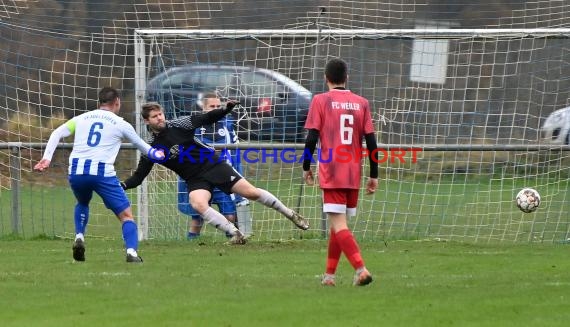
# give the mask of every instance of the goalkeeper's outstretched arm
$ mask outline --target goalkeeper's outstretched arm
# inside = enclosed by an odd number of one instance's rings
[[[121,183],[124,190],[130,189],[139,186],[148,175],[152,169],[154,163],[145,156],[141,155],[139,162],[135,171],[131,176]]]
[[[233,100],[227,101],[226,108],[216,109],[207,112],[195,114],[190,116],[183,117],[176,120],[180,122],[182,126],[188,126],[188,129],[194,129],[206,125],[212,124],[224,118],[227,114],[231,113],[234,107],[240,103]]]

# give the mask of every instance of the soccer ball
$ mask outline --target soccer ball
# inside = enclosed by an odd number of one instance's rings
[[[523,188],[516,196],[515,200],[518,208],[522,211],[526,213],[534,212],[539,206],[541,201],[539,193],[535,189],[529,188]]]

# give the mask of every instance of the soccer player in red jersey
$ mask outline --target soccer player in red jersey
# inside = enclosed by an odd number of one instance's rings
[[[313,96],[305,126],[308,131],[305,145],[303,167],[303,177],[308,186],[315,183],[310,165],[317,142],[320,141],[321,154],[333,154],[332,160],[319,162],[319,185],[323,192],[323,211],[327,214],[330,225],[330,234],[325,274],[322,279],[322,285],[335,286],[335,274],[341,254],[344,253],[350,263],[356,271],[353,284],[361,287],[372,282],[372,276],[366,268],[357,243],[347,224],[347,216],[355,216],[361,179],[362,163],[360,159],[362,140],[365,139],[370,163],[370,177],[367,181],[366,188],[367,195],[374,193],[378,185],[378,168],[377,147],[374,127],[372,122],[369,104],[367,100],[345,88],[347,80],[347,65],[342,59],[332,59],[325,66],[325,80],[330,91]],[[352,151],[353,155],[358,155],[358,160],[335,160],[334,155],[340,149]]]

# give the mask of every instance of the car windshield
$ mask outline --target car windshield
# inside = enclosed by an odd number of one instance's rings
[[[301,85],[288,77],[278,72],[265,69],[258,69],[258,71],[263,72],[267,75],[271,76],[274,79],[280,82],[290,88],[292,92],[300,94],[309,97],[311,96],[311,92]]]
[[[205,89],[214,90],[220,87],[231,85],[234,73],[232,71],[224,70],[219,71],[213,70],[200,69],[196,70],[183,70],[169,76],[162,81],[161,86],[163,88],[167,88],[200,89],[200,90]]]
[[[235,85],[245,94],[254,97],[266,97],[271,98],[277,96],[281,93],[293,93],[307,97],[311,97],[311,92],[296,82],[286,76],[274,71],[265,69],[243,70],[235,70],[213,66],[211,67],[206,67],[178,70],[166,76],[160,83],[160,87],[164,89],[191,90],[218,90],[227,93],[228,89]],[[240,86],[235,84],[239,82]]]
[[[241,86],[247,95],[254,97],[273,97],[279,92],[283,92],[282,87],[280,91],[277,81],[273,80],[268,76],[263,75],[252,72],[244,72],[241,76]]]
[[[164,79],[161,84],[162,88],[195,88],[199,83],[199,76],[195,74],[186,74],[182,72],[178,72],[180,73],[173,74]]]

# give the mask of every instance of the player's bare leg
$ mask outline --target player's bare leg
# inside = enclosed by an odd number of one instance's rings
[[[286,218],[290,220],[299,228],[305,230],[309,228],[308,222],[299,214],[286,206],[276,197],[268,191],[254,186],[246,180],[242,178],[232,187],[231,191],[244,197],[250,200],[258,202],[283,214]]]
[[[220,213],[214,209],[209,204],[211,193],[207,190],[200,189],[189,192],[191,206],[203,217],[206,222],[219,229],[231,235],[232,235],[229,242],[232,244],[245,244],[246,240],[243,234],[236,226]]]

